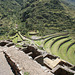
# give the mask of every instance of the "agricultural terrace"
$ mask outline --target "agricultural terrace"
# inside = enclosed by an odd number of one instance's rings
[[[17,33],[13,36],[8,37],[15,43],[18,43],[19,40],[20,42],[24,40],[18,35],[20,34]]]
[[[38,36],[36,35],[29,35],[32,37],[33,36],[37,38],[32,38],[28,37],[28,38],[24,36],[23,37],[19,31],[17,34],[16,32],[16,35],[9,38],[15,43],[22,42],[23,44],[27,42],[30,44],[32,44],[36,45],[39,49],[46,50],[47,52],[60,57],[60,58],[65,60],[73,64],[74,66],[75,64],[75,43],[73,39],[72,41],[72,38],[68,35],[70,34],[65,33],[67,34],[56,34],[58,35],[54,34],[53,34],[45,36],[38,38]],[[20,45],[19,47],[21,47]]]
[[[74,39],[73,41],[71,37],[68,36],[70,35],[62,35],[64,36],[59,36],[48,38],[50,39],[45,40],[43,48],[48,52],[52,54],[60,57],[60,58],[65,60],[73,64],[74,66],[75,64],[75,44]]]

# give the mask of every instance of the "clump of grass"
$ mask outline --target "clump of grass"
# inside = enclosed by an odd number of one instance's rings
[[[17,44],[16,47],[22,47],[22,45]]]
[[[24,75],[29,75],[29,72],[25,72]]]

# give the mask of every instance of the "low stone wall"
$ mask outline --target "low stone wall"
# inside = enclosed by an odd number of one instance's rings
[[[66,52],[68,51],[71,46],[75,44],[75,42],[73,42],[73,43],[69,45]]]
[[[35,47],[33,46],[27,46],[27,47],[23,49],[19,48],[21,49],[14,47],[16,46],[13,46],[11,42],[9,42],[3,46],[6,46],[7,47],[6,51],[4,51],[5,56],[15,75],[24,75],[22,73],[26,72],[25,71],[25,70],[31,73],[31,75],[37,75],[37,73],[40,75],[54,75],[52,74],[59,75],[73,75],[75,72],[75,68],[74,70],[75,66],[73,65],[72,65],[69,63],[65,61],[61,60],[61,62],[60,62],[52,69],[50,69],[50,67],[44,64],[44,58],[48,57],[49,59],[53,61],[57,59],[57,58],[60,59],[58,56],[55,56],[47,53],[47,52],[39,50]],[[44,69],[40,68],[44,66],[46,68],[45,72]],[[46,69],[47,71],[45,74]],[[19,66],[20,64],[20,68]],[[34,73],[33,71],[34,69]]]
[[[60,47],[65,43],[71,40],[72,39],[69,39],[63,42],[59,45],[58,49],[58,51]]]
[[[0,46],[4,46],[9,43],[9,41],[3,40],[1,41],[0,42]]]
[[[56,75],[74,75],[74,73],[71,73],[73,72],[69,69],[65,67],[63,67],[59,65],[55,67],[52,71],[52,73],[54,73]]]
[[[15,45],[13,42],[8,40],[9,41],[3,40],[1,41],[0,42],[0,46],[5,46],[9,47]]]
[[[53,42],[50,47],[51,48],[54,43],[62,39],[70,37],[68,36],[63,36],[65,37],[61,37],[53,41]]]
[[[4,52],[6,58],[9,64],[10,65],[12,70],[15,75],[23,75],[20,73],[20,69],[18,68],[18,64],[16,64],[14,60],[9,57],[12,57]]]

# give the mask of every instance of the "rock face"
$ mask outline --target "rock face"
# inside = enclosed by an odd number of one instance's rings
[[[19,48],[21,49],[15,47],[15,46],[12,42],[6,41],[1,41],[0,44],[0,74],[3,75],[24,75],[25,72],[28,72],[29,74],[30,75],[74,75],[75,73],[75,66],[63,60],[60,60],[60,58],[56,56],[50,55],[52,54],[48,54],[47,52],[39,50],[36,48],[32,46],[28,46],[23,49]],[[55,64],[52,64],[53,63]]]

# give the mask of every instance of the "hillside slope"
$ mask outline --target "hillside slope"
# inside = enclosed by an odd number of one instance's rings
[[[1,31],[0,29],[0,34],[5,34],[6,31],[7,33],[9,29],[11,35],[12,34],[15,32],[16,25],[18,27],[16,28],[20,31],[21,31],[22,34],[24,34],[30,30],[39,30],[39,35],[44,35],[52,33],[64,31],[64,30],[69,31],[74,31],[75,29],[74,30],[75,23],[75,19],[74,15],[70,15],[73,14],[74,14],[74,12],[72,13],[68,6],[64,3],[59,0],[0,0],[0,27]],[[75,11],[74,9],[73,11]]]
[[[14,0],[0,0],[0,35],[4,35],[7,31],[8,33],[8,29],[9,31],[13,28],[12,27],[16,26],[14,25],[15,23],[18,19],[17,20],[18,16],[19,13],[18,12],[20,11],[21,7],[21,5]]]
[[[74,20],[75,22],[74,17],[73,19],[69,13],[67,13],[66,7],[68,6],[64,5],[66,6],[65,8],[63,3],[62,3],[58,0],[54,1],[56,0],[40,0],[42,1],[37,1],[31,4],[27,7],[24,9],[23,8],[21,12],[22,15],[21,20],[22,18],[22,22],[26,24],[26,28],[29,28],[29,30],[35,29],[40,31],[40,32],[44,34],[49,33],[53,33],[57,31],[58,32],[68,29],[69,31],[69,29],[73,29],[74,27]],[[71,11],[68,7],[67,9]]]

